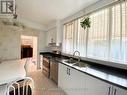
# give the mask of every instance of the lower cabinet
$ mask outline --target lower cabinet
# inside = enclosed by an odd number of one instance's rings
[[[113,95],[127,95],[127,90],[119,88],[120,87],[113,86]]]
[[[68,80],[69,88],[67,92],[68,92],[68,95],[85,95],[85,77],[84,73],[80,72],[77,70],[70,68],[69,69],[69,74],[68,78],[69,76]]]
[[[115,86],[107,83],[96,78],[92,77],[88,75],[86,75],[86,94],[84,95],[127,95],[127,90],[125,90],[121,88]]]
[[[58,74],[58,86],[64,90],[64,91],[68,88],[66,88],[68,84],[68,81],[65,81],[68,79],[67,75],[68,77],[67,72],[67,66],[63,65],[64,64],[59,63]]]
[[[76,70],[62,64],[59,64],[59,72],[58,77],[59,75],[58,81],[59,79],[58,84],[58,86],[64,90],[67,95],[85,95],[85,84],[84,86],[85,80],[84,82],[85,79],[83,78],[85,78],[83,73],[80,72]]]
[[[127,95],[127,90],[120,88],[108,83],[98,79],[86,74],[79,71],[75,69],[69,67],[60,63],[59,62],[58,79],[58,86],[64,90],[67,95]]]
[[[86,76],[86,94],[84,95],[110,95],[111,91],[111,85],[107,83],[97,79],[91,76],[87,75]]]

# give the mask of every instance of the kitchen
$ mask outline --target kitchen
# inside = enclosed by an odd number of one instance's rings
[[[57,0],[53,1],[47,0],[40,0],[36,1],[26,0],[28,1],[20,0],[0,0],[1,5],[0,22],[0,84],[0,95],[78,95],[127,95],[127,41],[127,28],[126,30],[127,22],[127,0],[81,0],[77,1],[73,0],[65,0],[61,1]],[[36,38],[35,44],[33,44],[28,49],[24,50],[24,57],[22,57],[22,38],[21,40],[22,35],[25,37],[31,37],[31,39]]]

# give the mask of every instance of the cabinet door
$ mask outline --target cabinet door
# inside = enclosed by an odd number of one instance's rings
[[[61,88],[67,93],[67,90],[69,86],[68,81],[68,76],[67,71],[68,67],[60,63],[59,62],[59,66],[58,70],[59,68],[58,73],[58,86]]]
[[[107,83],[95,78],[91,76],[87,75],[86,80],[86,94],[84,95],[112,95],[110,94],[112,90],[111,85],[110,85]]]
[[[64,90],[67,95],[85,95],[85,84],[84,86],[85,78],[84,73],[80,72],[77,70],[71,68],[62,64],[59,64],[59,74],[58,83],[59,87],[60,87]]]
[[[56,28],[54,28],[48,31],[47,32],[47,44],[51,43],[51,41],[52,39],[54,44],[56,41],[56,37],[57,39],[56,34]]]
[[[77,70],[70,68],[69,67],[70,71],[69,69],[70,73],[69,71],[70,74],[68,80],[69,78],[68,82],[69,80],[68,84],[69,82],[69,88],[67,94],[70,95],[85,95],[85,83],[84,85],[85,81],[85,74]]]
[[[114,91],[113,89],[113,95],[127,95],[127,90],[117,87],[113,87]]]

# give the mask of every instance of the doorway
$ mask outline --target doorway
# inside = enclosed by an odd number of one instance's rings
[[[33,72],[37,70],[37,45],[38,47],[37,42],[37,37],[35,36],[31,36],[21,35],[21,59],[25,62],[23,62],[24,64],[27,59],[29,61],[28,72]]]

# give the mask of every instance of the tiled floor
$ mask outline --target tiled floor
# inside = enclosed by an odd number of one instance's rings
[[[47,78],[43,75],[41,70],[37,70],[39,71],[30,72],[29,75],[31,77],[32,77],[35,83],[34,94],[32,95],[65,95],[65,93],[59,88],[57,86],[53,81]]]

